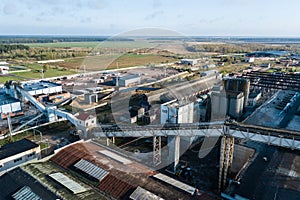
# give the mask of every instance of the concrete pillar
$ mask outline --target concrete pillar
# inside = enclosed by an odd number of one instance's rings
[[[175,162],[174,163],[173,172],[174,170],[174,173],[177,165],[178,165],[180,156],[180,136],[178,135],[174,136],[168,136],[168,141],[169,153],[168,157],[169,163]]]
[[[230,171],[232,164],[233,159],[234,143],[234,138],[229,136],[223,136],[221,141],[220,158],[219,178],[219,190],[220,192],[225,188],[227,180],[228,173],[230,173]]]
[[[106,145],[109,146],[110,142],[110,140],[107,136],[106,141]]]

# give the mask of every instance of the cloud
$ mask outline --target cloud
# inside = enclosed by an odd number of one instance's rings
[[[151,20],[158,17],[159,16],[164,14],[164,13],[161,9],[160,11],[156,11],[148,15],[143,19],[147,20]]]
[[[8,2],[8,3],[4,5],[3,9],[3,13],[6,15],[12,15],[16,13],[17,11],[16,7],[12,2]]]
[[[223,0],[223,1],[222,3],[227,6],[242,6],[249,5],[255,3],[257,3],[256,0],[250,0],[252,1],[246,0]]]
[[[89,17],[83,17],[85,18],[81,18],[80,22],[83,23],[88,23],[92,22],[92,19]]]
[[[153,3],[152,4],[153,8],[157,8],[161,7],[162,4],[160,0],[153,0]]]
[[[93,9],[103,9],[107,6],[107,2],[104,0],[92,0],[87,2],[87,7]]]

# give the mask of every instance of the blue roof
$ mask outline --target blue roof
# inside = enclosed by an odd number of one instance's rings
[[[5,93],[2,93],[0,90],[0,105],[3,105],[13,103],[18,102],[20,101],[16,99],[11,97]]]

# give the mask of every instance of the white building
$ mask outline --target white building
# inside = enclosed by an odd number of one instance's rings
[[[19,100],[16,99],[11,97],[4,92],[5,91],[0,91],[0,119],[6,118],[6,114],[10,114],[12,116],[17,113],[21,112],[22,110],[21,104]]]
[[[255,57],[246,57],[245,60],[245,62],[252,63],[255,61]]]
[[[180,64],[187,65],[192,65],[192,66],[197,64],[198,63],[198,59],[181,59],[180,62]]]
[[[0,66],[0,74],[8,74],[9,68],[8,66]]]
[[[31,160],[37,159],[40,158],[40,154],[41,150],[39,145],[26,139],[23,139],[16,142],[8,144],[5,145],[0,148],[0,173],[4,172]]]
[[[176,99],[165,103],[161,105],[161,124],[170,123],[174,124],[183,123],[193,123],[193,116],[194,108],[194,104],[193,102],[189,103],[184,103],[180,102]]]
[[[55,83],[48,81],[42,81],[38,82],[33,82],[25,83],[22,85],[23,89],[27,91],[30,94],[34,96],[34,95],[47,94],[59,93],[62,92],[62,85],[60,84]]]
[[[97,122],[97,120],[96,116],[93,115],[88,113],[83,112],[81,113],[77,116],[78,122],[78,126],[83,128],[88,128],[96,126]]]
[[[133,74],[131,75],[123,76],[121,77],[115,77],[113,80],[115,85],[123,87],[125,87],[133,85],[139,84],[141,83],[141,79],[139,75]],[[118,84],[117,82],[116,78],[118,78]]]

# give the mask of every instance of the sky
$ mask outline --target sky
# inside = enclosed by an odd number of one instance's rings
[[[300,0],[13,0],[0,0],[0,35],[78,35],[109,36],[122,34],[133,30],[153,27],[164,30],[168,30],[172,32],[190,36],[271,36],[300,37],[300,26],[298,20],[300,17]]]

